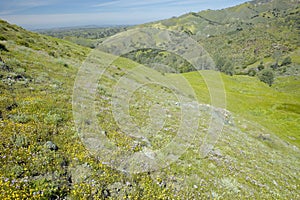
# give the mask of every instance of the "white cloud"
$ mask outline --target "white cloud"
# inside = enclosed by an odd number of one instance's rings
[[[121,1],[117,0],[118,1],[113,1],[100,3],[95,5],[92,5],[92,7],[103,7],[115,5],[121,3]]]
[[[176,6],[180,5],[184,6],[185,5],[196,4],[198,4],[196,3],[201,4],[201,1],[197,0],[199,1],[195,0],[188,0],[186,1],[175,1],[170,4],[172,5],[176,5]],[[202,2],[203,4],[203,1]]]
[[[118,1],[106,2],[94,5],[93,7],[103,7],[114,6],[115,9],[122,8],[132,8],[130,9],[139,8],[147,8],[148,6],[157,5],[157,6],[161,5],[166,6],[171,5],[179,1],[180,0],[147,0],[143,1],[137,0],[116,0]],[[187,1],[183,1],[188,3],[191,0],[185,0]]]

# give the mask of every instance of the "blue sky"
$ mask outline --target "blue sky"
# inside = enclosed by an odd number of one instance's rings
[[[62,27],[89,25],[108,25],[137,24],[178,16],[190,12],[196,12],[207,9],[220,9],[246,2],[248,0],[163,0],[81,0],[0,0],[0,18],[29,29],[41,28]]]

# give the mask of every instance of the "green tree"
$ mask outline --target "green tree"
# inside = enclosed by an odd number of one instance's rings
[[[222,66],[221,71],[222,72],[223,72],[228,75],[232,76],[234,73],[234,68],[231,62],[227,60],[225,64]]]
[[[226,61],[227,60],[223,57],[219,55],[217,55],[215,59],[215,64],[218,71],[221,71],[222,67],[225,65]]]
[[[216,68],[217,70],[223,72],[228,75],[231,75],[231,77],[234,73],[234,68],[232,62],[226,58],[223,57],[219,55],[218,54],[215,58],[215,62]]]
[[[258,75],[258,77],[260,80],[261,81],[269,85],[270,87],[273,84],[274,80],[274,72],[270,69],[265,69],[261,71]]]
[[[273,54],[272,57],[275,61],[275,62],[272,66],[273,69],[279,68],[277,67],[279,66],[278,63],[282,55],[282,52],[280,50],[276,50]]]

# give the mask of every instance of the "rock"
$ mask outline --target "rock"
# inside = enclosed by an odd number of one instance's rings
[[[124,187],[122,183],[120,182],[117,182],[113,183],[114,184],[108,186],[106,190],[108,191],[108,195],[109,193],[110,195],[113,199],[117,199],[119,195],[123,196],[124,195],[122,190]]]
[[[166,188],[167,187],[167,183],[166,182],[162,180],[163,181],[158,182],[158,185],[162,188]]]
[[[45,147],[52,151],[57,151],[58,149],[57,145],[55,144],[51,141],[47,141],[45,144]]]
[[[261,135],[257,138],[264,140],[264,141],[267,140],[271,140],[270,135],[271,134],[259,134]]]
[[[222,157],[223,156],[220,150],[219,149],[215,149],[210,152],[213,156],[219,157]]]
[[[127,181],[126,184],[126,186],[131,187],[132,187],[132,184],[131,183]]]
[[[83,182],[88,182],[88,180],[90,177],[92,173],[92,169],[86,162],[85,164],[79,165],[76,166],[70,169],[70,171],[72,183],[77,184],[79,184]]]
[[[14,102],[14,103],[6,107],[6,110],[10,111],[19,106]]]
[[[110,191],[108,189],[104,189],[103,191],[102,189],[102,196],[105,198],[107,198],[111,196]]]

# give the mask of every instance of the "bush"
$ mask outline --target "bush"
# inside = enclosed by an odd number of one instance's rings
[[[25,124],[27,123],[31,120],[30,116],[27,115],[22,113],[23,114],[19,114],[11,115],[10,117],[14,122],[19,123]]]
[[[45,123],[50,125],[54,125],[56,126],[63,121],[63,118],[61,117],[62,116],[56,113],[52,113],[51,111],[45,116],[44,121]]]
[[[274,62],[276,63],[273,63],[270,67],[275,70],[279,67],[279,66],[278,62]]]
[[[225,65],[226,61],[226,59],[219,55],[217,55],[215,59],[214,59],[216,67],[218,71],[221,71],[222,67]]]
[[[1,41],[6,40],[7,40],[4,36],[0,35],[0,40],[3,40]]]
[[[216,56],[214,62],[215,60],[216,69],[219,71],[223,72],[228,75],[231,75],[231,77],[234,73],[234,68],[232,62],[226,58],[219,55]]]
[[[13,68],[20,67],[22,67],[22,62],[17,59],[13,57],[11,58],[10,58],[6,60],[6,65],[7,65]]]
[[[259,67],[257,67],[259,71],[261,71],[265,68],[262,62],[257,66]]]
[[[22,46],[29,47],[30,46],[28,42],[22,40],[18,40],[20,41],[17,41],[17,44]]]
[[[58,58],[59,56],[59,55],[56,51],[52,50],[54,51],[50,51],[48,54],[51,56],[55,58]]]
[[[228,60],[222,68],[221,67],[221,72],[223,72],[228,75],[232,76],[234,73],[234,68],[231,62],[229,61]]]
[[[5,45],[0,43],[0,51],[4,51],[8,52],[8,51]]]
[[[25,135],[21,134],[15,134],[10,137],[10,141],[17,147],[27,147],[29,145],[29,141],[27,137]]]
[[[257,73],[255,68],[251,68],[250,70],[249,68],[248,75],[251,76],[255,76],[256,74]]]
[[[261,71],[262,72],[258,74],[258,78],[261,79],[259,80],[269,85],[270,87],[273,84],[274,80],[274,72],[272,70],[268,69],[263,69],[265,70]]]
[[[292,61],[291,57],[287,56],[289,57],[284,58],[284,60],[282,62],[281,66],[286,66],[292,63]]]

